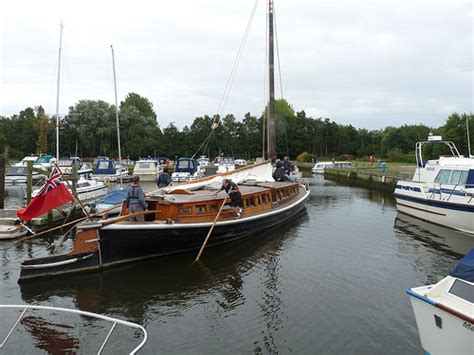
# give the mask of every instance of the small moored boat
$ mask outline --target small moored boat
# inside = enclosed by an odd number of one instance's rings
[[[179,158],[176,163],[175,171],[171,174],[171,179],[173,184],[192,181],[203,177],[205,170],[205,166],[199,164],[198,160],[193,158]]]
[[[149,159],[141,159],[136,162],[133,172],[133,174],[139,176],[141,181],[156,181],[158,177],[162,170],[161,166],[157,160]]]
[[[417,287],[407,290],[414,312],[422,346],[427,354],[472,354],[474,349],[474,249],[458,263],[452,274],[433,285]]]

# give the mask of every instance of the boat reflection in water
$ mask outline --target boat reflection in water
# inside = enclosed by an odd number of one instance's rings
[[[261,320],[267,327],[266,335],[268,351],[277,351],[271,336],[277,329],[284,315],[281,296],[279,273],[280,255],[286,244],[298,234],[298,228],[308,217],[304,211],[284,227],[274,228],[251,239],[237,242],[238,248],[229,248],[224,245],[209,249],[204,264],[199,263],[191,264],[196,253],[186,253],[149,260],[139,263],[129,264],[120,268],[105,269],[100,272],[71,275],[67,280],[54,278],[43,280],[39,279],[28,283],[20,283],[21,295],[24,302],[47,304],[54,301],[59,297],[67,297],[73,303],[69,306],[81,310],[114,316],[144,325],[147,329],[157,327],[157,332],[162,332],[161,324],[166,322],[167,317],[188,317],[193,308],[200,305],[206,308],[211,308],[209,316],[216,317],[234,312],[236,308],[254,297],[261,298],[254,312],[260,315]],[[261,275],[256,286],[244,290],[244,279],[256,269]],[[257,296],[260,290],[264,297]],[[165,346],[173,346],[169,341]]]
[[[460,258],[469,252],[473,246],[472,236],[468,234],[455,230],[430,223],[398,212],[394,224],[395,230],[403,231],[405,235],[409,235],[421,242],[431,249],[435,249],[455,257]]]

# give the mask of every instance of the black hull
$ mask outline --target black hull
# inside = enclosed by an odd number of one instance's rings
[[[40,258],[24,261],[21,265],[21,270],[19,282],[30,279],[34,279],[44,277],[48,277],[65,274],[74,273],[80,271],[85,271],[98,269],[100,264],[99,253],[95,251],[77,254],[71,254]]]
[[[143,259],[196,250],[200,248],[210,228],[209,222],[205,224],[175,225],[132,224],[122,225],[113,225],[113,228],[104,228],[99,230],[100,242],[100,255],[98,251],[79,254],[63,255],[29,260],[22,263],[20,282],[25,280],[93,270],[114,265],[136,261]],[[230,221],[223,225],[216,225],[206,247],[210,247],[243,239],[270,229],[289,221],[303,210],[306,195],[289,208],[282,208],[279,212],[274,211],[256,218],[243,218],[239,220]],[[34,265],[51,265],[46,267],[31,268]]]
[[[104,266],[127,262],[194,250],[198,250],[202,245],[209,230],[209,226],[201,227],[175,228],[171,225],[166,229],[135,229],[131,230],[117,229],[103,229],[99,232],[101,241],[102,261]],[[292,208],[280,213],[266,217],[242,222],[221,226],[216,225],[205,247],[210,247],[246,238],[260,233],[290,220],[304,209],[304,201],[301,202]]]

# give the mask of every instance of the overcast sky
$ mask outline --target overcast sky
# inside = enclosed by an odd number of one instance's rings
[[[12,115],[29,106],[43,105],[48,114],[55,113],[56,87],[60,22],[64,22],[60,102],[60,113],[64,114],[80,99],[103,100],[114,103],[113,79],[110,43],[115,48],[119,101],[129,92],[135,92],[152,100],[161,128],[173,121],[180,127],[191,124],[195,117],[216,112],[255,0],[107,1],[102,0],[60,1],[2,1],[0,8],[0,115]],[[337,122],[371,129],[394,125],[423,123],[435,127],[442,125],[452,111],[473,113],[473,81],[474,13],[472,1],[353,1],[275,0],[284,96],[297,111],[304,110],[313,117],[328,117]],[[264,103],[265,0],[260,0],[245,50],[224,113],[234,113],[239,120],[246,111],[260,116]],[[281,96],[278,81],[277,96]]]

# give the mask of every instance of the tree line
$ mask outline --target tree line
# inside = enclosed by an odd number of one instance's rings
[[[284,99],[276,101],[276,123],[277,153],[280,158],[286,155],[293,159],[309,161],[323,157],[327,159],[367,159],[371,155],[398,161],[414,161],[414,146],[417,141],[426,140],[430,133],[443,135],[444,139],[454,141],[462,154],[467,155],[467,141],[466,118],[471,128],[470,139],[474,145],[474,114],[452,113],[443,126],[435,128],[420,124],[372,130],[337,123],[328,118],[308,116],[303,110],[298,112]],[[216,156],[221,154],[251,160],[262,156],[264,112],[258,116],[248,113],[239,121],[232,113],[224,116],[208,115],[196,117],[190,125],[179,129],[173,122],[161,130],[151,101],[135,93],[129,93],[119,105],[119,117],[123,158],[135,159],[148,156],[165,156],[171,158],[196,155]],[[63,156],[95,157],[99,155],[118,156],[115,106],[100,100],[82,100],[70,107],[67,115],[60,119],[60,151]],[[29,107],[10,117],[0,116],[0,153],[8,146],[8,156],[19,159],[28,154],[56,152],[55,118],[46,115],[42,106]],[[434,156],[440,153],[439,149],[430,152]],[[210,128],[215,121],[215,129]]]

